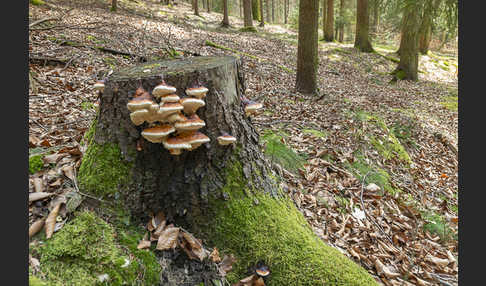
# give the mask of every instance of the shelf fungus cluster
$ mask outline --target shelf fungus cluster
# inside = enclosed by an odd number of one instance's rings
[[[181,154],[183,150],[191,151],[210,141],[209,137],[197,130],[205,126],[205,122],[199,118],[196,112],[199,108],[205,106],[205,102],[203,99],[208,91],[205,87],[190,88],[186,89],[187,96],[181,99],[176,93],[176,88],[168,85],[163,81],[153,89],[152,94],[150,94],[142,88],[138,88],[135,92],[134,97],[127,103],[127,107],[130,112],[130,118],[133,123],[138,126],[145,122],[149,123],[149,127],[144,129],[140,134],[148,141],[154,143],[161,143],[173,155],[177,155]]]
[[[246,116],[250,116],[255,114],[263,108],[263,104],[261,103],[250,100],[245,97],[241,99],[244,106],[244,109]]]

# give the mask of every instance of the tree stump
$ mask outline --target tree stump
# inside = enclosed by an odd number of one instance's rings
[[[204,244],[218,248],[220,252],[234,254],[238,260],[227,277],[233,282],[246,277],[247,271],[259,261],[264,261],[270,268],[271,274],[266,280],[267,285],[373,285],[375,280],[362,268],[334,249],[324,244],[312,231],[302,215],[279,187],[279,179],[268,166],[260,149],[258,134],[245,114],[242,100],[244,96],[245,84],[240,59],[228,56],[218,57],[198,57],[141,64],[115,72],[106,80],[104,90],[101,94],[99,114],[92,127],[85,137],[89,144],[83,158],[78,177],[80,190],[105,199],[118,202],[131,213],[132,220],[147,223],[150,213],[164,212],[169,221],[190,231],[203,240]],[[209,137],[210,141],[191,151],[185,150],[179,155],[172,155],[161,143],[152,143],[141,137],[141,131],[149,126],[147,122],[137,126],[131,121],[127,104],[140,86],[150,93],[163,80],[169,85],[177,88],[176,93],[180,98],[185,97],[185,90],[196,85],[202,85],[209,89],[204,99],[205,105],[197,110],[197,115],[205,122],[205,126],[198,130]],[[217,137],[226,132],[235,137],[237,142],[227,145],[219,145]]]

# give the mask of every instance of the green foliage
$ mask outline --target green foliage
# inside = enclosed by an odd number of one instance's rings
[[[236,160],[227,170],[226,176],[227,182],[222,191],[228,194],[230,200],[226,201],[216,198],[210,200],[210,208],[213,213],[212,220],[209,224],[211,237],[207,240],[219,248],[222,253],[230,253],[236,256],[237,260],[227,277],[230,282],[235,282],[246,276],[247,268],[262,260],[270,267],[272,273],[266,282],[267,285],[369,285],[377,285],[373,278],[361,267],[343,255],[337,250],[323,243],[313,232],[303,216],[295,207],[292,201],[288,197],[277,199],[258,192],[254,195],[247,196],[247,182],[244,177],[241,164]]]
[[[311,134],[316,137],[320,138],[324,138],[323,139],[327,137],[327,133],[318,130],[310,129],[304,129],[303,128],[302,133],[307,134]]]
[[[244,27],[239,29],[240,32],[257,32],[257,29],[253,26],[247,26],[249,27]]]
[[[452,239],[456,239],[454,232],[449,226],[447,222],[443,217],[438,214],[431,212],[426,212],[421,215],[428,222],[423,225],[424,231],[427,231],[433,235],[439,235],[441,242],[447,242]]]
[[[32,175],[33,174],[39,171],[43,168],[44,163],[42,159],[42,155],[36,155],[29,157],[29,171]]]
[[[451,95],[453,96],[449,96],[443,97],[442,101],[439,103],[443,106],[449,110],[458,112],[458,96]]]
[[[30,3],[34,5],[44,5],[45,3],[44,1],[40,0],[30,0]]]
[[[279,164],[284,168],[290,171],[296,172],[300,168],[302,168],[304,163],[305,163],[305,159],[283,143],[283,139],[288,136],[284,132],[278,133],[274,133],[270,130],[268,130],[260,137],[265,146],[264,153],[269,158],[271,162],[275,162]]]
[[[95,104],[91,102],[85,101],[84,100],[81,104],[81,108],[84,110],[95,110],[96,108]]]

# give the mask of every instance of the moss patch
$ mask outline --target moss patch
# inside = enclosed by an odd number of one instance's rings
[[[326,138],[327,136],[328,135],[324,132],[318,130],[310,129],[305,129],[301,131],[304,133],[311,134],[316,137],[319,138]]]
[[[249,27],[244,27],[239,29],[239,31],[244,32],[257,32],[257,29],[256,28],[252,26],[247,26]]]
[[[45,3],[44,1],[40,0],[30,0],[30,3],[34,5],[44,5]]]
[[[78,179],[80,188],[85,191],[101,197],[112,194],[114,194],[118,191],[119,187],[128,181],[131,168],[133,163],[126,162],[122,157],[119,147],[113,143],[107,143],[103,145],[98,144],[93,140],[89,140],[91,141],[83,158],[79,171]]]
[[[34,155],[36,156],[29,157],[29,170],[30,174],[33,174],[41,170],[42,169],[44,164],[42,159],[42,155]]]
[[[228,275],[228,279],[233,282],[246,276],[247,268],[253,266],[257,261],[262,260],[268,264],[271,270],[271,274],[266,285],[322,285],[377,285],[373,278],[362,268],[347,258],[337,250],[323,243],[312,231],[303,216],[288,198],[276,199],[264,194],[258,193],[254,195],[246,196],[247,184],[244,178],[241,164],[235,161],[232,167],[227,170],[227,182],[222,191],[228,194],[230,198],[227,202],[217,199],[210,200],[210,208],[215,214],[210,226],[210,242],[214,244],[224,252],[235,254],[238,260],[233,266],[233,270]],[[259,202],[256,206],[255,199]]]
[[[87,211],[81,213],[64,227],[43,245],[34,250],[40,254],[41,269],[40,276],[50,285],[101,285],[98,275],[109,274],[108,285],[124,285],[128,282],[136,284],[137,281],[143,284],[143,271],[138,262],[130,258],[129,254],[118,247],[115,237],[115,229],[91,212]]]
[[[452,95],[450,96],[443,97],[442,101],[439,103],[447,109],[453,111],[458,111],[458,96]]]

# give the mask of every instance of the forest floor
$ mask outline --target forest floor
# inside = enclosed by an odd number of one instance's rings
[[[51,0],[47,5],[29,6],[29,20],[31,24],[40,19],[54,18],[29,27],[29,169],[29,192],[48,192],[56,195],[31,204],[29,208],[29,224],[47,215],[52,207],[51,200],[73,190],[73,183],[83,150],[80,141],[96,113],[98,101],[92,84],[113,70],[137,63],[141,57],[152,60],[193,55],[238,55],[242,57],[247,87],[246,97],[264,103],[265,111],[251,119],[261,135],[263,149],[284,179],[283,185],[320,238],[361,265],[385,285],[458,285],[458,168],[457,145],[458,121],[457,55],[433,53],[420,57],[419,78],[418,82],[400,81],[390,84],[390,73],[396,66],[395,46],[374,45],[377,53],[359,53],[349,44],[319,42],[319,96],[305,96],[294,91],[298,34],[280,25],[266,25],[255,33],[238,31],[243,21],[230,16],[231,29],[219,28],[222,14],[201,12],[202,17],[194,16],[187,3],[179,3],[171,7],[158,4],[153,1],[119,1],[119,11],[110,13],[107,1],[75,1]]]

